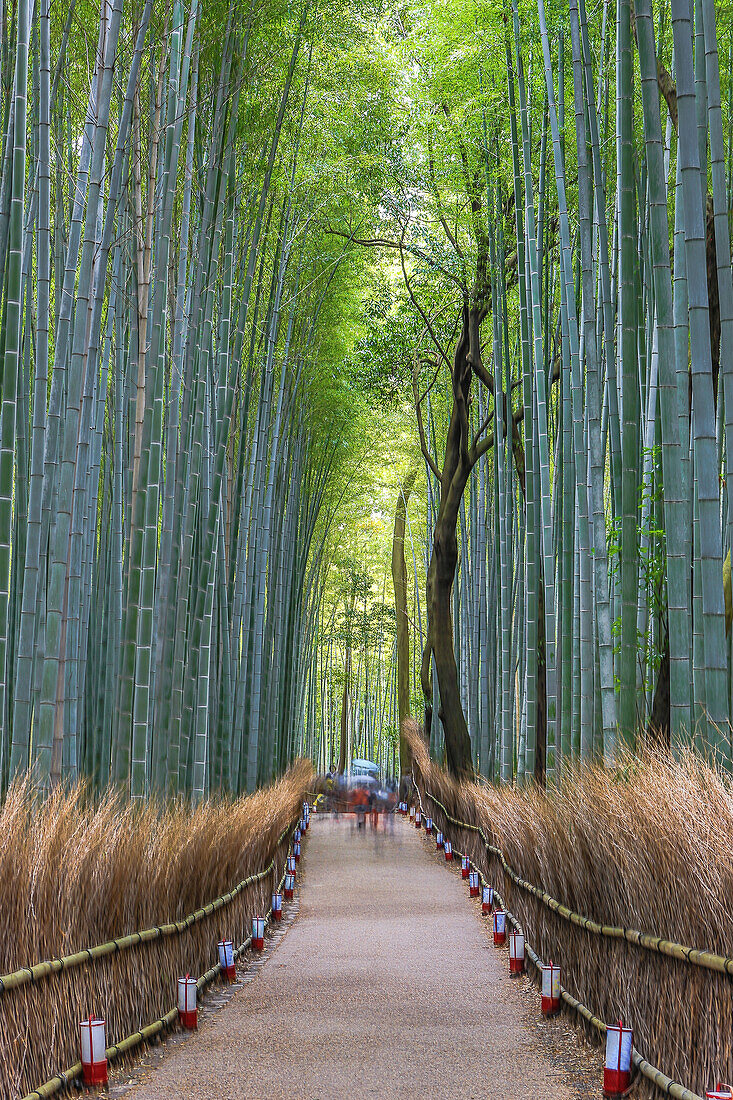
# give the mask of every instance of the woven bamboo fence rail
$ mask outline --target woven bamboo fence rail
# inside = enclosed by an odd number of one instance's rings
[[[81,1074],[81,1062],[71,1060],[78,1051],[78,1022],[86,1012],[104,1009],[109,1033],[127,1036],[106,1049],[108,1061],[113,1062],[177,1023],[177,1007],[160,1014],[160,1007],[176,995],[176,980],[182,973],[195,973],[206,966],[220,938],[242,940],[234,955],[238,959],[251,945],[251,935],[245,935],[253,914],[271,916],[271,894],[283,886],[286,857],[299,819],[298,814],[276,839],[268,865],[238,882],[233,888],[180,919],[151,927],[57,958],[49,959],[0,976],[0,1005],[5,1039],[15,1033],[15,1040],[0,1045],[0,1094],[35,1100],[52,1096],[73,1083]],[[218,962],[197,979],[198,990],[203,990],[222,972]],[[60,1002],[67,1025],[60,1032],[52,1026]],[[66,1070],[53,1073],[53,1063],[71,1063]],[[45,1073],[47,1081],[30,1091],[32,1083]],[[140,1021],[153,1018],[153,1022],[140,1026]]]
[[[566,922],[593,935],[615,940],[623,940],[650,952],[725,975],[733,975],[733,958],[692,948],[634,930],[601,924],[567,907],[534,884],[522,878],[507,861],[503,852],[488,839],[481,826],[455,818],[440,799],[431,792],[424,783],[421,791],[419,778],[412,775],[424,820],[427,813],[423,800],[423,794],[433,807],[431,816],[447,837],[451,831],[449,825],[480,840],[484,855],[493,856],[510,882],[535,899]],[[699,1094],[670,1077],[641,1056],[635,1046],[632,1059],[635,1069],[657,1090],[678,1100],[704,1100]],[[562,985],[561,990],[562,999],[597,1035],[606,1036],[606,1023]],[[494,892],[510,923],[525,936],[526,954],[539,971],[543,964],[542,956],[527,942],[528,922],[523,924],[509,907],[509,899],[492,883]],[[452,839],[454,859],[468,855],[473,868],[478,871],[482,885],[489,884],[486,875],[487,869],[480,851],[462,852]]]

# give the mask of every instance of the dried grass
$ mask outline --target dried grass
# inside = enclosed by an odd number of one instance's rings
[[[181,918],[220,895],[277,857],[273,879],[279,880],[286,853],[285,843],[275,852],[279,836],[296,818],[314,776],[308,763],[300,760],[276,785],[236,801],[207,802],[194,810],[182,803],[165,806],[152,802],[136,808],[112,791],[94,804],[84,786],[57,792],[39,806],[27,780],[13,785],[0,813],[0,973],[79,950],[139,930]],[[270,877],[244,890],[232,902],[183,933],[158,940],[0,995],[0,1097],[22,1096],[78,1058],[78,1021],[90,1012],[106,1017],[108,1044],[117,1041],[162,1015],[176,1002],[176,977],[187,972],[198,976],[216,961],[216,941],[225,936],[240,944],[250,932],[251,916],[269,908]]]
[[[436,794],[455,818],[481,826],[488,839],[502,850],[513,870],[572,909],[605,924],[636,929],[687,945],[733,955],[733,790],[730,781],[691,754],[678,761],[653,753],[626,761],[614,772],[593,765],[567,769],[558,790],[548,793],[538,788],[500,789],[475,783],[458,785],[430,761],[417,727],[408,730],[418,784]],[[474,832],[449,828],[447,832],[497,886],[541,957],[562,964],[564,986],[608,1023],[622,1017],[634,1027],[636,1048],[653,1064],[700,1095],[716,1080],[733,1080],[733,988],[730,977],[645,950],[627,942],[594,935],[567,922],[527,892],[514,885]]]

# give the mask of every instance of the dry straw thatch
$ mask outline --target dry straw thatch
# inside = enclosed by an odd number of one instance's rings
[[[455,818],[481,827],[489,842],[500,849],[515,872],[573,910],[603,924],[634,929],[725,956],[733,955],[733,791],[729,781],[692,754],[678,761],[656,754],[628,760],[614,772],[593,765],[567,769],[558,790],[496,788],[477,783],[458,785],[430,760],[416,725],[407,731],[414,755],[413,773],[422,792],[431,791]],[[512,881],[475,832],[448,827],[448,833],[500,891],[540,956],[562,964],[564,986],[601,1018],[614,1023],[620,1016],[634,1027],[636,1046],[647,1060],[700,1095],[717,1080],[733,1080],[733,991],[731,977],[653,952],[621,940],[593,934],[569,922]]]
[[[314,777],[310,765],[301,760],[277,784],[236,801],[209,802],[193,810],[183,804],[133,806],[113,791],[94,804],[83,786],[56,792],[40,806],[27,780],[13,785],[0,812],[0,975],[45,959],[78,951],[126,934],[182,918],[226,892],[276,857],[272,880],[279,880],[286,853],[286,842],[276,848],[279,836],[295,821]],[[240,944],[250,931],[251,916],[270,908],[271,877],[244,889],[233,901],[185,931],[0,994],[0,1097],[22,1096],[78,1059],[78,1021],[89,1012],[106,1017],[108,1043],[114,1043],[162,1015],[176,1002],[176,977],[187,972],[199,976],[216,961],[216,941],[224,936]]]

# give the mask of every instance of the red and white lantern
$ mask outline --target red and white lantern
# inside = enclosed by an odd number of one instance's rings
[[[286,871],[290,874],[295,878],[296,872],[296,861],[294,855],[288,855],[286,862]]]
[[[461,871],[462,879],[468,879],[470,871],[470,862],[468,856],[462,856]]]
[[[495,909],[493,916],[493,938],[494,946],[501,946],[505,944],[506,940],[506,913],[501,909]]]
[[[310,807],[307,800],[303,802],[303,814],[302,814],[306,829],[308,828],[310,815]]]
[[[524,935],[516,930],[513,930],[509,936],[509,967],[511,976],[516,976],[522,973],[525,968],[525,939]]]
[[[493,886],[484,884],[482,894],[482,913],[485,915],[490,915],[493,908],[493,899],[494,893]]]
[[[561,993],[561,968],[550,963],[541,967],[542,974],[541,987],[541,1010],[544,1016],[549,1016],[558,1013],[560,1009]]]
[[[300,827],[296,827],[293,839],[295,844],[301,842],[302,832]]]
[[[705,1096],[707,1100],[733,1100],[733,1088],[729,1085],[718,1082],[714,1088],[710,1090],[706,1090]]]
[[[282,896],[279,892],[272,895],[272,916],[275,921],[281,921],[282,917]]]
[[[432,834],[432,826],[433,822],[431,817],[426,817],[425,828],[427,834]]]
[[[469,873],[469,891],[470,897],[479,897],[479,874],[476,870]]]
[[[233,982],[236,978],[233,945],[231,941],[226,940],[218,942],[219,964],[228,982]]]
[[[285,900],[293,900],[294,890],[295,879],[293,874],[286,873],[284,880],[284,894]]]
[[[265,921],[263,917],[253,917],[252,928],[252,946],[255,951],[262,951],[264,948],[264,937]]]
[[[415,827],[420,830],[421,824],[421,812],[418,810],[416,810],[415,815]]]
[[[414,822],[415,818],[415,807],[414,805],[410,805],[409,810],[409,818],[410,822]]]
[[[108,1080],[108,1068],[106,1054],[106,1025],[103,1019],[88,1016],[88,1019],[80,1021],[80,1035],[81,1059],[84,1083],[88,1085],[99,1085],[106,1084]]]
[[[436,849],[439,849],[443,847],[444,841],[443,835],[441,831],[436,832]]]
[[[624,1027],[621,1020],[617,1026],[609,1025],[606,1032],[606,1049],[604,1069],[604,1094],[611,1096],[620,1096],[629,1088],[631,1079],[631,1065],[633,1045],[633,1029]],[[723,1094],[730,1096],[730,1092]]]
[[[296,864],[299,863],[301,855],[301,846],[300,842],[296,842],[293,847],[293,853]]]
[[[178,978],[178,1006],[179,1016],[182,1026],[188,1030],[197,1030],[197,980],[188,975]]]
[[[452,845],[449,840],[445,840],[444,845],[444,849],[446,862],[452,860]]]

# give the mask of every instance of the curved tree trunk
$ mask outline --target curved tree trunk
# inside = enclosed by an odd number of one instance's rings
[[[395,599],[396,626],[397,676],[397,692],[400,750],[400,770],[403,775],[411,771],[411,753],[403,732],[403,722],[409,717],[410,707],[410,668],[409,645],[409,624],[407,606],[407,577],[404,547],[407,502],[414,486],[418,470],[414,470],[409,473],[402,486],[398,497],[395,516],[391,566]]]
[[[338,769],[338,774],[344,774],[347,766],[347,746],[349,727],[351,702],[350,695],[350,689],[352,656],[350,643],[347,647],[345,663],[345,675],[341,709],[340,738]]]
[[[439,714],[445,733],[446,762],[451,775],[458,777],[471,777],[473,773],[471,744],[460,696],[459,681],[453,643],[452,606],[452,591],[457,563],[456,517],[450,511],[441,518],[440,514],[435,528],[427,591],[430,625],[429,643],[431,647],[440,689],[440,707]]]
[[[430,655],[434,657],[440,692],[440,717],[443,722],[448,770],[456,777],[472,777],[473,769],[470,739],[460,697],[458,674],[453,646],[451,595],[458,560],[457,527],[462,496],[475,459],[469,455],[467,425],[472,373],[471,350],[475,346],[479,355],[478,336],[480,307],[464,305],[462,330],[455,352],[452,376],[453,406],[446,439],[445,458],[441,475],[440,501],[433,534],[433,548],[428,571],[426,589],[428,616],[428,631],[422,666],[421,682],[425,700],[425,731],[428,738],[432,719],[432,692],[430,688]]]

